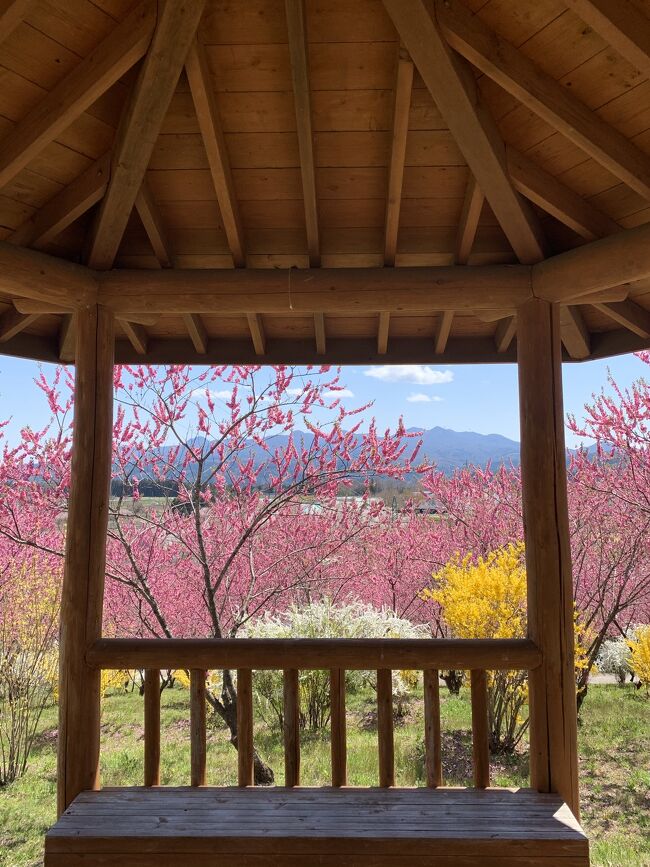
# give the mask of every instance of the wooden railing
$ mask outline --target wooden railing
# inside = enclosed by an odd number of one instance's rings
[[[423,671],[425,764],[427,787],[442,786],[439,670],[450,669],[470,670],[474,785],[482,789],[489,786],[488,709],[487,670],[534,670],[541,662],[541,652],[531,640],[470,640],[330,639],[143,640],[103,639],[94,643],[87,653],[87,664],[100,669],[140,669],[145,671],[144,688],[144,782],[147,787],[159,785],[160,745],[160,670],[187,669],[190,675],[191,786],[206,785],[206,670],[232,669],[237,671],[237,707],[238,785],[253,786],[254,751],[253,746],[253,670],[283,670],[283,698],[285,787],[300,786],[299,670],[322,669],[330,671],[331,731],[331,782],[336,788],[347,785],[345,670],[375,670],[377,674],[377,710],[379,785],[386,788],[395,785],[392,670],[419,670]]]

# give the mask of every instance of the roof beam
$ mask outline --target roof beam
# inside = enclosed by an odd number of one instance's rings
[[[111,308],[117,316],[120,311],[156,313],[198,313],[221,312],[244,313],[343,313],[360,314],[370,311],[438,313],[445,310],[468,311],[515,308],[531,296],[530,267],[515,265],[468,267],[333,268],[297,269],[291,270],[291,296],[287,291],[289,269],[201,269],[133,270],[119,269],[95,275],[100,282],[100,302]]]
[[[27,13],[28,9],[33,0],[0,0],[0,45],[22,21]]]
[[[66,314],[63,318],[60,325],[58,335],[58,356],[60,360],[65,363],[70,363],[75,361],[75,318],[73,314]]]
[[[185,67],[215,191],[228,243],[235,267],[245,266],[245,252],[244,235],[238,208],[227,149],[223,133],[206,54],[203,46],[196,38],[191,46],[186,60]]]
[[[516,189],[523,195],[543,210],[587,240],[594,240],[620,231],[621,227],[613,220],[514,148],[507,146],[507,163],[510,176]]]
[[[476,235],[484,200],[484,196],[473,175],[470,176],[467,186],[456,238],[455,263],[459,265],[467,265]]]
[[[322,355],[326,353],[326,337],[325,318],[323,313],[314,313],[314,328],[316,348],[317,353]]]
[[[191,313],[187,313],[183,315],[183,320],[193,345],[198,354],[203,355],[207,353],[208,347],[208,338],[206,330],[200,316]]]
[[[473,73],[448,46],[435,19],[432,3],[425,0],[384,0],[384,5],[442,115],[445,119],[462,153],[520,261],[526,263],[536,262],[544,258],[543,236],[535,215],[530,207],[512,187],[505,165],[505,149],[494,121],[481,100]]]
[[[183,3],[168,2],[161,4],[151,44],[130,97],[126,113],[121,122],[113,152],[111,175],[106,193],[102,201],[91,239],[88,260],[91,267],[103,270],[112,266],[127,223],[143,181],[150,157],[205,5],[205,0],[188,0]]]
[[[148,346],[148,337],[145,328],[141,325],[128,321],[122,320],[121,325],[123,330],[132,346],[139,355],[146,355]]]
[[[168,268],[173,266],[169,243],[159,210],[154,200],[145,177],[135,200],[135,206],[154,253],[161,267]]]
[[[97,286],[95,275],[85,267],[4,242],[0,242],[0,293],[12,298],[17,297],[63,305],[69,309],[88,304],[96,303],[97,295]]]
[[[20,226],[6,239],[13,244],[38,248],[46,245],[99,201],[106,191],[110,170],[110,153],[106,153],[71,183],[43,206],[35,215]]]
[[[266,352],[266,338],[260,313],[247,313],[247,320],[256,356],[264,356]]]
[[[400,48],[397,64],[393,118],[392,137],[387,200],[385,222],[384,263],[389,266],[394,266],[396,256],[404,170],[414,68],[412,61],[405,50]]]
[[[576,359],[586,359],[591,353],[590,336],[580,310],[576,307],[572,306],[561,306],[560,311],[561,337],[564,345],[571,358]]]
[[[566,4],[587,24],[595,30],[611,46],[637,69],[650,78],[650,20],[630,0],[565,0]]]
[[[517,326],[517,319],[515,315],[499,320],[496,328],[494,340],[497,352],[501,354],[507,352],[516,334]]]
[[[630,300],[611,303],[600,303],[592,305],[598,310],[640,337],[645,338],[650,338],[650,312],[634,302]]]
[[[583,104],[566,88],[543,72],[521,52],[492,31],[457,0],[435,0],[436,15],[445,36],[452,47],[484,73],[612,173],[650,202],[650,158],[621,134]]]
[[[38,314],[21,314],[14,308],[8,308],[0,317],[0,344],[8,341],[25,329],[38,318]]]
[[[388,348],[389,331],[390,321],[390,312],[379,312],[377,339],[377,353],[380,355],[386,355]]]
[[[650,223],[630,229],[621,230],[617,233],[552,257],[532,267],[532,287],[534,295],[549,301],[577,300],[590,294],[650,277]]]
[[[0,143],[0,189],[8,183],[51,142],[129,70],[147,51],[155,23],[156,5],[155,0],[144,0],[98,46],[27,114]]]
[[[436,334],[434,346],[435,353],[439,355],[445,352],[450,333],[454,315],[454,312],[449,310],[443,312],[440,317]]]
[[[304,0],[285,0],[290,55],[299,150],[309,258],[310,266],[315,268],[320,262],[320,248],[312,130],[309,68]]]

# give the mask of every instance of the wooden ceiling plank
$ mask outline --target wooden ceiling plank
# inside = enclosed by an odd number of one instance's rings
[[[308,248],[310,266],[314,267],[320,264],[320,245],[313,145],[309,66],[304,0],[286,0],[285,4],[297,129]]]
[[[244,237],[228,154],[204,46],[196,38],[190,48],[185,65],[193,101],[207,157],[213,184],[223,222],[224,228],[235,267],[243,267],[245,263],[245,252]]]
[[[74,361],[75,351],[75,320],[73,314],[66,314],[63,318],[60,325],[58,335],[58,356],[60,361],[64,363],[70,363]]]
[[[199,315],[190,313],[187,313],[183,315],[183,320],[193,345],[197,353],[201,355],[206,355],[208,348],[208,336],[204,325]]]
[[[121,324],[123,330],[132,346],[139,355],[146,355],[148,346],[148,338],[147,333],[144,327],[135,323],[123,320]]]
[[[404,49],[400,49],[397,66],[393,118],[391,152],[385,222],[384,261],[387,266],[395,266],[404,171],[414,69],[413,63]]]
[[[266,338],[260,313],[249,313],[247,315],[247,320],[256,356],[262,356],[266,354]]]
[[[168,2],[160,6],[157,22],[149,49],[141,67],[137,81],[131,94],[126,113],[121,122],[113,152],[111,176],[106,193],[102,201],[89,246],[88,261],[91,267],[103,270],[112,266],[138,193],[142,184],[149,161],[205,5],[205,0],[188,0],[184,3]]]
[[[568,299],[575,300],[594,293],[650,277],[650,223],[619,232],[549,258],[532,267],[532,289],[535,296],[549,301],[562,302]]]
[[[509,145],[506,150],[507,156],[508,171],[515,187],[519,192],[543,210],[587,240],[594,240],[621,231],[621,226],[612,219],[540,167],[529,158]]]
[[[48,202],[31,218],[16,229],[7,239],[11,243],[22,246],[43,247],[97,203],[105,193],[108,184],[111,155],[106,153],[70,184]]]
[[[476,235],[484,200],[484,196],[473,175],[470,175],[463,204],[456,239],[455,263],[459,265],[467,265]]]
[[[445,36],[452,47],[481,71],[552,126],[631,188],[650,202],[650,158],[631,142],[582,103],[565,87],[543,72],[520,51],[493,32],[457,0],[435,0],[436,15]]]
[[[565,0],[566,5],[570,8],[624,58],[650,78],[650,19],[642,13],[640,9],[628,0]]]
[[[377,339],[377,353],[380,355],[385,355],[388,350],[389,331],[390,323],[390,312],[379,312]]]
[[[135,200],[135,206],[157,260],[164,269],[173,267],[172,257],[165,227],[157,205],[145,177]]]
[[[436,334],[434,346],[434,350],[437,355],[441,355],[445,352],[450,333],[454,315],[454,311],[444,311],[440,317]]]
[[[592,305],[598,310],[640,337],[645,338],[650,338],[650,311],[630,300],[611,303],[599,303]]]
[[[494,341],[498,353],[503,353],[507,352],[516,334],[517,326],[517,320],[515,315],[499,320],[495,333]]]
[[[277,313],[346,313],[361,315],[370,311],[433,313],[449,310],[472,312],[476,310],[514,308],[531,297],[531,268],[519,265],[491,266],[410,267],[388,268],[320,268],[291,270],[291,294],[287,290],[289,269],[180,269],[136,270],[118,269],[96,275],[100,284],[99,301],[116,312],[180,313],[189,312],[198,313],[219,312],[272,314]],[[0,292],[2,288],[2,273],[0,269]],[[2,260],[2,247],[0,243],[0,264]]]
[[[22,314],[14,308],[8,308],[0,317],[0,343],[5,343],[24,330],[38,318],[38,314]]]
[[[0,0],[0,45],[24,19],[33,0]]]
[[[589,332],[579,309],[575,306],[563,305],[560,309],[560,318],[562,342],[572,359],[584,359],[589,357],[591,353],[591,345]]]
[[[155,24],[156,0],[144,0],[98,46],[27,114],[2,141],[0,149],[0,188],[4,187],[50,143],[130,69],[147,51]]]
[[[529,205],[512,187],[505,165],[505,149],[495,124],[482,101],[472,72],[449,47],[432,13],[433,7],[427,0],[413,0],[407,4],[400,0],[384,0],[384,5],[442,115],[445,119],[456,142],[520,261],[526,263],[536,262],[544,258],[543,236],[536,217]]]
[[[325,318],[323,313],[314,313],[314,327],[316,350],[318,354],[326,354],[326,335]]]

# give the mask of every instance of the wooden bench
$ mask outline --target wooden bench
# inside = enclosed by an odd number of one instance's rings
[[[296,867],[300,865],[410,867],[589,867],[588,842],[574,816],[558,797],[529,790],[303,788],[112,788],[80,794],[46,836],[45,867],[197,867],[268,867]]]

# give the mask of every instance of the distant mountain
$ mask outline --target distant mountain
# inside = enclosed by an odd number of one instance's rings
[[[519,443],[498,434],[485,435],[469,431],[460,432],[438,426],[431,429],[422,431],[422,447],[420,455],[433,463],[446,474],[451,474],[455,469],[468,465],[485,467],[490,462],[494,467],[503,464],[519,464]],[[411,428],[408,432],[421,432],[416,428]]]

